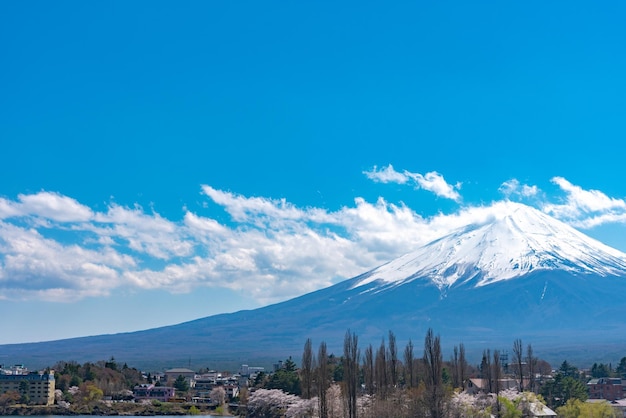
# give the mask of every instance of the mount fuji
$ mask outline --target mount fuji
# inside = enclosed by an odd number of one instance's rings
[[[378,343],[392,330],[400,346],[411,338],[417,347],[429,327],[441,336],[444,350],[463,342],[470,358],[477,358],[483,349],[509,349],[516,337],[533,344],[536,354],[548,360],[588,362],[617,360],[626,353],[626,255],[531,207],[511,202],[502,202],[485,209],[483,221],[460,228],[407,254],[354,278],[290,300],[258,309],[212,316],[176,325],[129,333],[78,338],[46,342],[0,346],[0,362],[10,361],[48,366],[59,360],[94,361],[113,357],[140,367],[163,367],[186,364],[234,366],[243,363],[268,363],[291,355],[298,359],[305,341],[309,337],[315,344],[326,340],[330,350],[340,355],[344,334],[348,328],[357,334],[361,345]]]

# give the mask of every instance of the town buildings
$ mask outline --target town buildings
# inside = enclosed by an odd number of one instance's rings
[[[587,384],[590,399],[602,399],[610,401],[614,401],[626,398],[626,379],[602,377],[602,378],[591,379]]]
[[[4,368],[0,367],[0,395],[10,391],[14,391],[20,394],[25,402],[29,404],[44,405],[50,405],[54,404],[55,384],[54,371],[51,370],[43,372],[29,372],[22,364],[8,368]]]
[[[143,384],[134,387],[133,392],[136,401],[147,400],[155,400],[163,402],[166,402],[175,397],[175,390],[173,387],[163,386],[156,386],[153,384]]]

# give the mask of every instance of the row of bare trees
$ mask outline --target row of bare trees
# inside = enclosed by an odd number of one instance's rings
[[[455,346],[448,362],[444,364],[439,335],[435,335],[432,329],[428,329],[424,341],[423,355],[416,358],[414,343],[409,339],[400,357],[395,335],[391,330],[376,348],[368,344],[361,355],[358,336],[349,330],[345,333],[342,358],[338,359],[328,353],[326,343],[321,342],[316,356],[310,338],[305,342],[300,373],[303,399],[316,399],[320,418],[329,418],[327,392],[333,383],[339,382],[344,401],[345,417],[356,418],[359,410],[359,395],[367,395],[371,401],[388,408],[409,403],[415,406],[414,410],[420,410],[419,414],[433,418],[443,418],[447,399],[455,388],[463,388],[473,368],[468,364],[463,343]],[[506,355],[497,350],[485,350],[478,372],[487,387],[483,388],[490,393],[497,393],[506,388],[500,387],[504,369],[509,368],[518,383],[520,392],[527,390],[536,391],[534,376],[538,368],[537,361],[530,343],[524,352],[521,339],[514,340],[512,364],[508,364]],[[495,406],[497,416],[501,413],[498,402]]]
[[[320,418],[328,418],[327,392],[333,382],[333,374],[341,376],[341,385],[347,418],[356,418],[358,409],[357,402],[362,386],[366,394],[383,401],[401,388],[412,390],[420,387],[422,396],[431,417],[436,418],[443,417],[443,406],[445,395],[443,376],[443,360],[440,339],[429,328],[424,343],[424,354],[422,358],[415,358],[413,342],[408,342],[404,350],[403,362],[399,358],[395,335],[389,330],[387,344],[384,338],[379,347],[374,349],[370,343],[366,348],[362,357],[358,342],[358,336],[348,330],[345,335],[341,361],[333,366],[341,370],[331,374],[331,359],[325,342],[321,342],[316,356],[314,355],[312,343],[310,339],[305,342],[301,366],[302,397],[306,399],[317,397]],[[453,373],[455,384],[463,381],[468,372],[464,349],[461,345],[455,348]]]
[[[534,377],[537,371],[538,360],[534,355],[533,349],[531,344],[528,344],[526,348],[526,354],[524,355],[522,340],[520,339],[515,339],[513,347],[513,357],[515,365],[515,373],[517,376],[519,384],[519,391],[528,390],[535,392],[536,390]],[[526,375],[526,381],[524,380]]]

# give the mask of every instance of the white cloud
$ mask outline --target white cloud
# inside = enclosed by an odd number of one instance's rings
[[[230,230],[226,227],[222,225],[217,221],[213,219],[201,217],[189,211],[185,213],[184,222],[191,232],[195,235],[201,238],[206,235],[216,235],[220,237],[224,237],[229,235]]]
[[[522,184],[516,179],[512,179],[505,182],[500,186],[499,191],[508,199],[513,197],[522,198],[528,198],[537,196],[539,194],[539,190],[536,185],[530,186],[526,184]]]
[[[301,209],[283,199],[271,199],[260,197],[247,197],[228,192],[217,190],[207,185],[203,185],[202,189],[205,195],[212,199],[217,204],[224,207],[234,220],[238,222],[253,222],[259,226],[265,225],[267,223],[277,224],[290,221],[310,221],[319,223],[332,222],[332,217],[329,217],[325,210],[317,208],[311,208]]]
[[[76,222],[89,221],[93,216],[91,209],[79,203],[74,199],[56,193],[46,192],[39,192],[39,193],[28,195],[20,194],[18,197],[21,203],[18,207],[21,213],[36,216],[54,221],[63,222]]]
[[[457,190],[461,188],[461,184],[451,185],[447,183],[442,175],[433,171],[434,172],[429,172],[424,175],[423,174],[404,172],[417,183],[419,187],[432,192],[436,194],[437,196],[451,199],[457,202],[461,200],[461,197]]]
[[[175,257],[187,256],[191,254],[193,249],[193,244],[187,241],[179,225],[161,217],[158,213],[146,214],[141,207],[127,208],[116,205],[111,205],[106,213],[99,213],[95,215],[96,224],[92,226],[80,226],[91,230],[101,236],[107,236],[111,238],[125,241],[132,250],[165,260]]]
[[[397,172],[390,163],[388,166],[379,170],[377,166],[374,166],[372,170],[363,172],[368,178],[376,182],[385,183],[393,183],[404,184],[410,179],[406,174]]]
[[[557,218],[565,221],[575,226],[583,228],[590,228],[607,223],[622,222],[626,222],[626,201],[610,197],[598,190],[586,190],[579,186],[574,185],[563,177],[555,177],[550,180],[558,186],[566,193],[565,202],[554,204],[550,203],[543,205],[543,210],[547,213]]]
[[[388,166],[379,170],[376,165],[371,171],[363,172],[368,178],[376,182],[385,183],[394,183],[403,184],[412,183],[416,189],[423,189],[432,192],[439,197],[451,199],[458,202],[462,199],[458,191],[461,187],[460,183],[453,185],[447,183],[442,175],[435,171],[429,172],[423,175],[418,173],[413,173],[406,170],[401,173],[396,171],[390,163]]]
[[[119,271],[134,267],[135,263],[132,258],[109,249],[96,251],[83,248],[75,244],[65,246],[51,239],[44,237],[33,229],[26,229],[5,223],[0,223],[0,251],[2,255],[0,267],[0,295],[5,298],[39,298],[49,300],[71,300],[88,296],[99,296],[106,295],[112,289],[121,285],[119,278]]]
[[[4,198],[0,198],[0,220],[12,217],[18,216],[20,213],[19,209],[16,204],[16,203],[11,201]]]
[[[356,198],[354,207],[345,207],[333,212],[318,208],[299,208],[283,199],[241,196],[203,186],[206,195],[230,214],[235,222],[234,226],[223,225],[215,220],[187,211],[181,222],[172,222],[155,213],[146,213],[141,207],[127,208],[113,204],[104,212],[90,213],[90,221],[84,221],[84,216],[74,216],[75,222],[67,222],[70,217],[50,216],[53,220],[46,224],[27,222],[31,229],[5,222],[0,230],[0,293],[27,298],[68,299],[108,294],[113,288],[124,287],[144,289],[162,288],[175,292],[185,292],[199,286],[225,287],[240,291],[264,302],[272,302],[326,286],[336,280],[353,276],[383,263],[434,235],[426,221],[407,207],[390,204],[381,198],[374,204]],[[56,230],[77,234],[73,244],[64,244],[51,238]],[[23,210],[19,214],[22,220],[34,216]],[[57,195],[59,202],[76,202],[69,198]],[[44,237],[37,229],[44,230],[49,237]],[[7,201],[6,206],[11,207],[15,202]],[[32,201],[28,195],[23,200]]]
[[[336,281],[358,275],[469,223],[481,223],[492,217],[506,214],[506,202],[498,202],[485,206],[463,208],[452,214],[439,214],[425,219],[406,205],[390,203],[381,197],[374,203],[357,197],[353,204],[333,211],[312,207],[299,207],[285,200],[238,195],[205,185],[201,187],[205,196],[231,216],[231,223],[225,224],[187,209],[182,220],[175,222],[137,206],[130,208],[112,204],[102,212],[95,212],[70,197],[40,191],[35,195],[20,195],[17,200],[0,199],[0,241],[0,298],[9,297],[67,301],[110,294],[115,289],[163,289],[173,292],[187,292],[199,287],[220,287],[234,290],[265,303],[274,302],[327,286]],[[567,195],[561,204],[544,204],[544,210],[579,227],[590,227],[609,222],[626,222],[626,206],[622,200],[611,198],[596,190],[586,191],[559,177],[553,180]],[[441,175],[433,172],[423,176],[405,172],[408,179],[420,187],[457,197]],[[536,187],[523,185],[514,179],[503,183],[500,189],[505,195],[545,198]],[[55,238],[60,231],[64,240]]]

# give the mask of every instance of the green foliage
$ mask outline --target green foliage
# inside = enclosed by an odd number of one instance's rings
[[[77,375],[73,375],[70,380],[69,382],[69,386],[80,386],[81,382],[82,384],[82,379]]]
[[[102,399],[103,395],[103,390],[98,387],[92,383],[84,383],[80,388],[82,399],[83,402],[88,403],[93,403],[98,401]]]
[[[588,397],[588,393],[586,385],[579,380],[570,376],[571,375],[566,376],[558,372],[555,375],[553,380],[545,383],[541,389],[541,394],[546,401],[549,407],[554,408],[565,405],[570,399],[577,399],[584,402]]]
[[[559,417],[566,418],[617,418],[617,415],[615,411],[608,402],[587,403],[577,399],[570,399],[566,404],[558,408],[556,411]]]
[[[92,364],[90,363],[85,363],[84,367],[83,365],[84,371],[84,375],[83,380],[88,381],[92,381],[95,379],[96,375],[94,371],[93,369],[92,371]]]
[[[564,361],[554,376],[552,380],[545,383],[542,387],[540,392],[545,399],[549,407],[556,408],[565,405],[571,399],[578,399],[584,402],[588,397],[588,393],[586,384],[580,380],[581,376],[577,368]]]
[[[620,376],[621,377],[626,377],[626,357],[622,357],[616,369],[616,371]]]
[[[577,379],[580,377],[580,373],[576,367],[571,365],[565,360],[561,365],[558,371],[558,373],[564,377],[571,377]]]
[[[600,364],[594,363],[591,369],[591,374],[593,378],[609,377],[613,374],[612,373],[610,369],[610,366],[605,364],[601,363]]]
[[[444,367],[442,370],[442,381],[445,385],[449,385],[451,383],[451,379],[450,374],[447,367]]]
[[[194,405],[192,405],[189,409],[188,411],[189,415],[198,415],[200,414],[200,410]]]
[[[284,363],[284,369],[290,372],[295,372],[297,368],[295,362],[289,357]]]
[[[339,361],[333,365],[333,364],[329,362],[329,366],[330,364],[332,368],[332,372],[333,380],[336,382],[340,382],[344,380],[344,370],[343,361]]]
[[[105,362],[105,368],[108,368],[117,371],[118,369],[117,363],[115,361],[114,357],[110,357],[112,358],[107,362]]]
[[[256,387],[260,387],[264,386],[267,376],[267,374],[266,373],[261,371],[262,372],[257,373],[254,380],[253,386]]]
[[[187,392],[189,389],[189,382],[181,375],[179,375],[172,386],[178,391],[183,392]]]
[[[29,393],[30,385],[28,381],[24,380],[20,381],[19,386],[20,402],[24,404],[28,404],[30,400],[30,398],[28,394]]]
[[[295,367],[287,367],[288,360],[285,364],[286,367],[278,370],[271,375],[265,386],[266,389],[280,389],[285,392],[300,396],[301,392],[300,379]]]
[[[500,404],[501,418],[522,418],[523,412],[518,409],[518,405],[514,402],[506,398],[498,396],[498,400]]]

